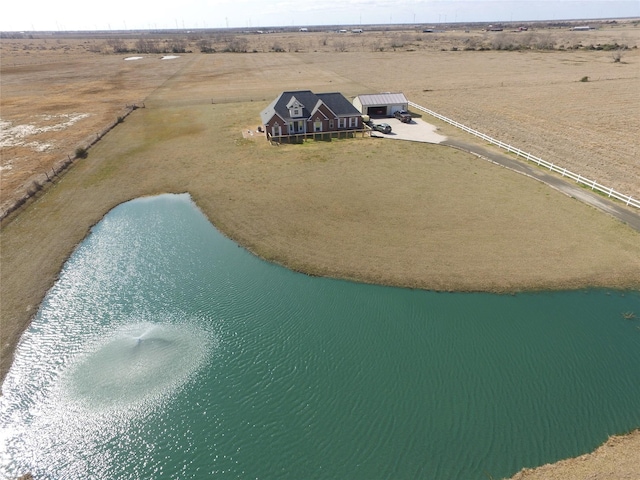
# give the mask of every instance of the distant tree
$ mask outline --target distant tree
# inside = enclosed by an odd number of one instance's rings
[[[138,53],[160,53],[161,49],[157,41],[153,39],[140,38],[136,41],[135,48]]]
[[[75,151],[75,157],[78,158],[87,158],[88,154],[88,152],[86,148],[82,147],[78,147]]]
[[[539,33],[535,40],[535,48],[539,50],[553,50],[555,46],[555,40],[552,35],[548,32],[542,32],[544,33]]]
[[[506,49],[506,48],[509,43],[505,33],[504,32],[500,32],[494,36],[493,37],[491,41],[491,48],[495,50],[501,50]]]
[[[226,52],[239,53],[246,53],[248,48],[248,40],[243,37],[232,37],[230,41],[227,43],[227,47],[225,49]]]
[[[618,49],[612,52],[612,58],[615,64],[616,63],[620,63],[622,59],[623,53],[623,48],[618,48]]]
[[[382,43],[380,39],[375,39],[371,44],[371,48],[374,52],[378,51],[382,52],[385,48]]]
[[[92,41],[87,44],[85,48],[90,52],[93,53],[102,53],[104,45],[105,44],[94,42],[96,41]]]
[[[466,37],[464,41],[465,46],[464,49],[467,50],[475,50],[479,43],[479,41],[477,37]]]
[[[176,38],[171,39],[169,42],[169,46],[171,53],[184,53],[186,52],[187,42],[185,38],[176,37]]]
[[[128,52],[128,50],[126,44],[122,39],[118,38],[110,38],[107,40],[107,44],[113,51],[113,53],[124,53]]]
[[[196,42],[196,45],[202,53],[215,53],[215,49],[213,47],[213,43],[211,38],[209,37],[205,37],[200,39]]]
[[[335,51],[340,52],[346,52],[347,50],[347,45],[345,41],[343,40],[337,40],[333,42],[333,44]]]

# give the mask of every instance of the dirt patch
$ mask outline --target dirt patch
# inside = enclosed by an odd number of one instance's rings
[[[0,136],[0,212],[5,212],[18,200],[39,189],[60,167],[73,158],[78,147],[85,148],[121,117],[125,117],[130,105],[142,105],[145,97],[164,82],[166,78],[181,68],[180,59],[171,62],[151,61],[125,62],[121,57],[101,55],[84,51],[73,54],[61,54],[47,50],[29,50],[17,53],[3,40],[0,58],[2,98],[2,125]]]
[[[348,96],[383,91],[401,91],[418,103],[549,160],[560,158],[559,164],[632,194],[639,188],[637,159],[638,51],[629,51],[619,66],[601,51],[507,52],[439,51],[435,37],[427,48],[377,49],[357,38],[358,51],[342,50],[334,37],[305,37],[307,53],[292,45],[290,53],[186,55],[163,63],[156,57],[126,63],[122,57],[89,51],[101,40],[39,43],[29,40],[1,43],[2,120],[13,125],[35,124],[36,115],[90,114],[63,130],[44,132],[27,140],[53,145],[42,153],[21,145],[2,149],[2,192],[3,203],[37,175],[108,125],[126,104],[143,101],[148,108],[137,110],[66,173],[36,195],[34,202],[2,225],[1,266],[2,375],[7,372],[16,343],[69,254],[101,217],[117,204],[138,196],[187,191],[219,229],[262,257],[300,271],[361,281],[442,290],[510,291],[524,289],[605,286],[640,288],[640,242],[637,233],[603,214],[531,180],[452,149],[415,142],[383,142],[368,138],[275,147],[245,139],[239,132],[259,123],[259,113],[282,90],[308,88],[314,91],[339,91]],[[297,33],[292,36],[255,36],[269,52],[272,40],[299,42]],[[463,135],[439,124],[446,137]],[[440,41],[457,42],[466,37],[461,33]],[[397,76],[411,64],[411,76]],[[635,450],[619,449],[630,458]],[[371,65],[376,65],[377,77],[371,77]],[[594,81],[578,82],[586,74]]]
[[[259,140],[267,141],[265,133],[258,130],[257,129],[245,128],[246,129],[242,129],[241,133],[244,139]]]
[[[201,88],[199,102],[269,101],[284,89],[307,88],[316,91],[339,91],[349,96],[378,91],[403,91],[411,100],[533,154],[635,198],[640,198],[640,165],[637,161],[640,100],[637,94],[640,83],[639,54],[640,30],[628,22],[603,23],[598,31],[572,32],[566,27],[531,25],[529,32],[485,32],[478,27],[429,33],[414,30],[380,30],[348,35],[327,31],[256,34],[205,34],[187,37],[185,45],[193,52],[203,48],[206,42],[215,53],[227,49],[234,40],[243,40],[247,54],[211,54],[211,62],[200,62],[190,79]],[[38,125],[39,115],[71,115],[78,112],[90,115],[63,131],[38,133],[22,145],[1,147],[0,209],[22,196],[51,169],[97,135],[123,113],[127,105],[142,103],[155,88],[176,89],[170,77],[183,68],[188,70],[195,54],[164,55],[178,58],[163,62],[161,54],[104,55],[116,48],[134,48],[140,39],[133,35],[117,38],[97,36],[5,39],[0,46],[2,121],[17,125]],[[541,37],[552,39],[553,51],[504,51],[508,45],[535,46]],[[611,51],[602,50],[612,45],[625,45],[620,62],[614,62]],[[167,49],[175,39],[152,35],[154,45]],[[175,103],[194,96],[186,90],[174,90]],[[283,78],[282,60],[291,66]],[[379,66],[372,76],[371,65]]]
[[[612,436],[601,446],[593,452],[574,458],[560,461],[554,464],[549,464],[533,469],[524,469],[513,476],[510,480],[633,480],[638,478],[638,458],[637,454],[640,450],[640,430],[637,430],[626,436]]]

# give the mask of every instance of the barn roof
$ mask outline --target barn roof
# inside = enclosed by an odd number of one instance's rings
[[[376,106],[394,104],[407,104],[408,100],[403,93],[388,93],[370,94],[363,94],[358,96],[358,97],[362,106]]]

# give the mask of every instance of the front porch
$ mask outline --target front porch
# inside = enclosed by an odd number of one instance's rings
[[[284,135],[276,136],[267,132],[266,135],[267,140],[272,144],[289,143],[300,143],[310,139],[320,141],[330,141],[335,138],[336,139],[356,138],[359,134],[363,137],[370,136],[372,131],[368,126],[362,129],[325,131],[315,132],[297,133],[290,135]]]

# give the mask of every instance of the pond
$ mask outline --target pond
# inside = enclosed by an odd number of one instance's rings
[[[508,477],[524,466],[534,466],[590,451],[612,435],[640,426],[640,321],[623,317],[626,312],[640,313],[640,292],[598,290],[507,295],[441,293],[368,285],[303,275],[260,260],[219,233],[186,195],[164,195],[130,201],[110,211],[70,257],[19,346],[0,399],[0,475],[9,477],[31,472],[35,478],[157,478],[408,479],[480,479]]]

